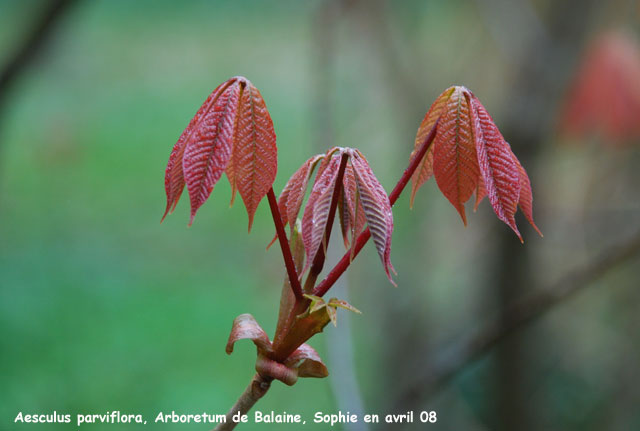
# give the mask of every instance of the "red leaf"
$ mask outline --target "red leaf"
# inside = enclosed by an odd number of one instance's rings
[[[515,223],[515,213],[519,205],[534,228],[539,231],[533,222],[532,213],[532,195],[528,176],[513,153],[484,107],[471,91],[461,86],[454,86],[444,91],[433,104],[422,123],[418,132],[414,152],[422,145],[424,138],[438,120],[439,124],[430,148],[413,177],[413,193],[433,174],[441,191],[458,211],[465,225],[467,224],[464,205],[475,192],[476,198],[474,212],[485,196],[488,196],[495,213],[522,239]]]
[[[249,81],[239,76],[238,81],[242,89],[237,110],[236,123],[233,150],[226,172],[232,187],[232,194],[231,203],[233,204],[236,189],[239,191],[248,213],[250,231],[255,212],[259,204],[273,184],[277,170],[277,155],[276,138],[272,122],[264,101],[258,89]]]
[[[327,377],[329,373],[325,365],[316,351],[312,347],[307,344],[303,344],[287,358],[285,362],[286,367],[297,368],[298,377],[309,377],[322,378]]]
[[[191,225],[196,212],[209,196],[214,186],[225,170],[230,159],[233,145],[235,122],[241,90],[239,82],[232,77],[233,82],[225,89],[215,101],[210,109],[205,112],[203,117],[187,142],[182,163],[185,181],[188,189],[191,203],[191,217],[189,225]]]
[[[329,215],[329,211],[340,163],[340,157],[332,157],[328,162],[322,172],[318,172],[315,182],[310,195],[303,215],[302,226],[303,240],[307,257],[307,262],[305,266],[305,271],[313,261],[321,245],[323,245],[325,231]],[[325,165],[324,160],[321,168]]]
[[[502,136],[484,107],[475,96],[470,96],[474,135],[476,143],[477,158],[485,189],[495,213],[503,221],[510,226],[522,241],[522,238],[516,226],[515,219],[520,190],[520,173],[509,146]]]
[[[225,92],[235,81],[229,80],[217,87],[205,101],[182,134],[174,146],[169,159],[165,174],[165,189],[167,197],[167,205],[162,220],[175,209],[184,187],[183,162],[183,157],[186,145],[192,139],[197,138],[194,132],[199,129],[208,116],[209,112],[216,103],[221,94]]]
[[[337,212],[339,216],[339,221],[341,228],[341,232],[345,248],[349,248],[349,233],[351,230],[350,220],[350,216],[348,206],[345,202],[345,191],[343,186],[340,191],[337,206]]]
[[[475,192],[476,198],[474,206],[474,212],[476,211],[479,205],[486,195],[487,193],[483,183],[482,176],[479,176],[478,181],[477,187]]]
[[[470,108],[468,100],[469,92],[463,87],[455,87],[453,91],[443,107],[438,129],[433,144],[433,169],[436,182],[444,195],[458,211],[465,225],[467,225],[464,204],[477,189],[479,173],[479,169],[470,114]]]
[[[351,164],[347,164],[343,180],[343,186],[346,211],[348,226],[351,230],[351,244],[355,245],[355,238],[363,231],[366,220],[361,200],[359,195],[354,171]],[[346,246],[348,243],[347,238],[344,238]]]
[[[421,123],[417,133],[411,158],[416,154],[436,122],[443,112],[448,100],[454,91],[456,87],[449,87],[442,93],[438,97],[433,103]],[[433,175],[433,144],[425,154],[422,161],[416,170],[412,177],[412,190],[410,200],[410,206],[413,207],[416,191]],[[441,129],[438,129],[438,135]]]
[[[258,355],[255,366],[256,371],[262,376],[269,377],[279,380],[289,386],[293,385],[297,382],[298,376],[298,372],[295,368],[290,368],[279,362],[273,360],[264,355],[259,352]]]
[[[249,231],[258,204],[272,186],[277,170],[277,156],[276,139],[272,122],[263,99],[258,90],[245,77],[233,77],[218,87],[214,91],[200,108],[173,148],[165,174],[165,188],[167,196],[167,205],[163,218],[174,209],[186,182],[191,202],[191,211],[190,226],[200,206],[205,202],[224,171],[226,171],[232,187],[232,204],[237,189],[240,193],[249,215]]]
[[[635,39],[623,32],[615,31],[602,34],[590,44],[578,69],[560,120],[560,127],[566,134],[580,137],[594,132],[601,133],[606,138],[605,142],[620,145],[640,135],[640,61],[640,47]]]
[[[291,176],[280,195],[278,203],[279,209],[283,219],[283,225],[290,223],[292,229],[293,229],[305,196],[309,178],[312,174],[314,169],[317,164],[325,155],[321,154],[312,157],[305,161],[301,167]]]
[[[516,162],[519,174],[520,190],[518,205],[528,221],[540,236],[544,236],[534,222],[532,214],[532,203],[533,199],[530,181],[525,170],[513,152],[511,152],[514,161]]]
[[[390,204],[389,199],[385,191],[373,173],[367,161],[359,151],[353,151],[350,159],[353,169],[359,195],[360,196],[365,217],[375,245],[384,267],[384,269],[391,283],[395,284],[391,277],[390,270],[396,273],[390,261],[391,237],[393,230],[393,217]]]
[[[257,347],[263,351],[268,352],[272,350],[270,341],[267,335],[251,314],[242,314],[234,319],[231,332],[228,341],[226,348],[227,354],[232,354],[235,342],[242,339],[251,339]]]

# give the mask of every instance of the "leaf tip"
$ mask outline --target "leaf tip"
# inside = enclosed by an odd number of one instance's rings
[[[231,188],[231,197],[229,207],[231,208],[233,205],[235,201],[236,193],[237,190],[235,180],[236,179],[232,180],[230,178]],[[229,176],[228,173],[227,176]]]
[[[520,233],[516,228],[515,231],[515,232],[519,239],[522,245],[523,243],[524,245],[524,241],[523,238]]]
[[[539,229],[535,223],[532,222],[530,223],[536,232],[543,238],[544,236],[540,229]]]
[[[415,187],[412,186],[412,190],[411,192],[409,205],[410,209],[413,209],[415,198],[415,196],[416,192]]]
[[[387,274],[387,277],[392,286],[397,288],[399,286],[398,285],[393,279],[391,276],[391,273],[395,274],[397,277],[398,273],[397,274],[396,270],[391,263],[390,261],[389,263],[390,267],[385,267],[385,269],[384,269]]]
[[[177,200],[174,200],[173,202],[170,200],[168,200],[166,208],[164,213],[161,219],[160,223],[161,223],[165,220],[166,216],[172,213],[175,209],[177,204]]]
[[[278,238],[277,234],[275,235],[274,236],[274,237],[267,246],[266,249],[267,250],[271,249],[270,248],[275,242]]]

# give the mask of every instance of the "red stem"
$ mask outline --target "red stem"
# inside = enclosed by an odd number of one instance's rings
[[[347,251],[341,259],[330,272],[324,280],[314,288],[313,295],[321,297],[328,291],[349,266],[351,262],[364,246],[371,236],[369,228],[368,228],[360,234],[356,240],[355,246],[352,254],[351,250]],[[435,136],[439,120],[434,125],[421,146],[417,154],[411,160],[408,166],[394,188],[389,196],[390,205],[393,206],[406,186],[431,145]]]
[[[349,154],[343,153],[341,159],[335,183],[324,235],[324,244],[328,246],[332,229],[344,175]],[[305,291],[308,292],[312,290],[316,280],[323,268],[325,260],[325,251],[324,247],[320,247],[312,263],[309,273],[305,282]]]
[[[270,188],[267,194],[269,204],[284,260],[291,287],[296,300],[303,300],[303,293],[291,252],[288,239],[287,238],[276,198],[272,187]]]

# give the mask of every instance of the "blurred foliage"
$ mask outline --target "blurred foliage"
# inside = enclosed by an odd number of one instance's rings
[[[357,13],[357,1],[347,1],[328,30],[334,34],[329,88],[317,88],[317,36],[312,30],[323,1],[103,1],[77,2],[64,17],[39,56],[4,95],[0,133],[0,429],[32,429],[12,424],[17,412],[142,413],[149,422],[161,411],[225,413],[253,375],[254,345],[242,342],[230,358],[223,353],[233,318],[247,311],[272,335],[284,270],[277,247],[264,251],[274,232],[266,203],[260,205],[251,235],[246,235],[246,213],[239,203],[229,210],[230,186],[222,179],[190,229],[185,199],[162,225],[164,167],[173,144],[206,96],[220,83],[234,75],[246,75],[260,90],[270,111],[278,138],[279,172],[274,187],[277,193],[301,162],[318,150],[315,94],[331,94],[333,144],[360,147],[388,192],[406,165],[416,129],[432,100],[448,85],[464,84],[480,97],[500,128],[510,109],[505,92],[520,72],[484,18],[482,0],[374,2],[381,15]],[[384,414],[405,381],[444,345],[499,308],[490,290],[496,231],[509,228],[496,221],[487,202],[470,219],[465,230],[454,210],[431,183],[423,187],[411,212],[406,193],[394,208],[395,226],[392,254],[400,289],[389,289],[373,247],[366,247],[349,274],[351,302],[364,314],[348,317],[353,325],[357,376],[367,412]],[[640,418],[632,409],[639,395],[637,316],[638,269],[624,268],[522,332],[527,358],[523,391],[533,429],[626,430],[640,427]],[[527,229],[532,283],[542,287],[601,248],[637,230],[640,211],[637,145],[624,151],[557,147],[554,130],[546,130],[530,172],[534,196],[534,215],[545,235],[544,241]],[[491,373],[492,353],[468,368],[440,396],[420,403],[425,410],[437,410],[439,421],[432,429],[494,429],[501,407],[492,405],[497,385]],[[305,379],[292,388],[276,383],[256,409],[301,413],[308,421],[305,429],[327,429],[310,423],[315,411],[334,412],[340,408],[327,380]],[[0,4],[0,67],[11,56],[43,2],[2,0]],[[525,2],[531,13],[542,15],[554,1]],[[322,334],[310,341],[324,359],[327,349]],[[185,429],[185,425],[149,425],[150,429]],[[264,426],[258,429],[299,429],[294,425]],[[111,424],[90,429],[116,429]],[[395,350],[403,339],[406,351]],[[594,33],[603,23],[591,23]]]

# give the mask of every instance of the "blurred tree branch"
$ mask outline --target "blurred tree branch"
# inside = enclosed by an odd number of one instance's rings
[[[556,112],[561,105],[573,66],[591,29],[597,0],[572,0],[550,3],[541,8],[535,8],[530,0],[476,0],[479,12],[496,45],[510,61],[513,80],[505,95],[501,128],[504,136],[508,138],[514,152],[529,172],[535,172],[541,160],[541,152],[555,128]],[[508,431],[514,429],[525,431],[534,429],[534,413],[527,401],[529,394],[527,377],[535,358],[526,353],[526,345],[537,341],[514,337],[500,343],[490,366],[495,386],[491,424],[493,429]],[[531,263],[531,247],[522,247],[505,231],[501,231],[496,240],[497,247],[490,266],[490,276],[485,287],[488,297],[497,298],[500,308],[500,316],[493,325],[493,329],[513,326],[515,309],[511,306],[522,298],[534,298],[539,293],[534,286],[534,269]],[[546,197],[537,194],[539,202],[544,202]]]
[[[412,385],[406,388],[395,401],[393,411],[405,411],[426,398],[432,396],[476,359],[490,350],[514,332],[543,315],[610,272],[640,255],[640,230],[636,234],[623,243],[612,247],[602,253],[595,259],[561,277],[557,282],[546,288],[530,293],[506,308],[500,317],[486,324],[449,349],[426,367],[423,374],[415,378]]]
[[[21,73],[29,64],[45,44],[47,40],[51,35],[56,22],[60,19],[74,2],[76,0],[51,0],[44,5],[42,12],[34,21],[30,30],[22,42],[16,49],[13,55],[9,59],[0,73],[0,111],[2,111],[3,106],[7,99],[7,91],[15,80],[19,77]]]

